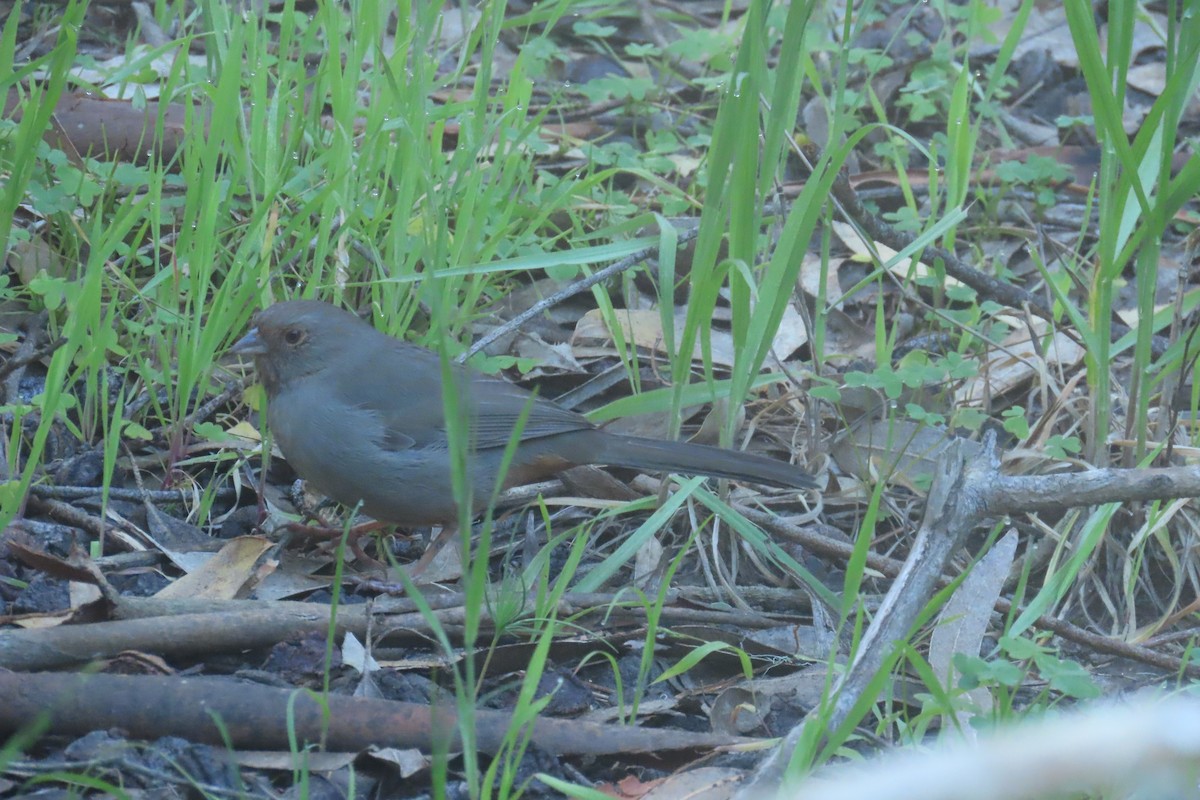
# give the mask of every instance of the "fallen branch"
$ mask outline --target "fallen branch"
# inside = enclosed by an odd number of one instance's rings
[[[834,704],[823,723],[827,732],[837,731],[847,720],[880,669],[893,654],[895,642],[904,642],[940,584],[952,558],[976,526],[997,515],[1118,502],[1141,502],[1200,496],[1200,468],[1184,467],[1153,469],[1104,469],[1050,476],[1020,477],[1001,475],[993,434],[985,438],[981,456],[976,447],[961,439],[953,440],[942,455],[927,500],[924,518],[911,550],[864,635],[851,665],[834,688]],[[780,786],[793,753],[800,747],[807,724],[816,724],[811,715],[788,732],[779,747],[759,764],[751,779],[738,790],[739,798],[759,797]]]
[[[152,740],[165,736],[181,736],[193,741],[246,749],[288,750],[317,744],[328,750],[359,752],[371,746],[461,749],[459,719],[452,697],[440,708],[419,704],[335,695],[319,697],[311,692],[245,684],[229,678],[0,673],[0,732],[9,736],[42,717],[53,734],[81,735],[91,731],[120,728],[133,738]],[[533,722],[531,741],[550,752],[563,755],[588,755],[714,748],[754,742],[738,737],[544,718]],[[473,712],[474,745],[486,753],[496,753],[510,737],[511,714],[479,708]]]
[[[75,625],[0,631],[0,669],[26,672],[67,667],[94,660],[112,658],[127,650],[153,653],[169,659],[197,658],[218,653],[268,648],[302,634],[328,632],[332,610],[329,605],[285,601],[201,600],[121,597],[114,602],[114,620]],[[435,624],[452,628],[465,624],[467,616],[461,593],[427,597],[434,621],[417,611],[417,604],[406,598],[385,598],[366,605],[343,605],[338,608],[336,630],[339,641],[347,631],[362,639],[367,636],[369,624],[375,631],[387,632],[375,644],[384,644],[396,635],[423,637],[431,633]],[[621,623],[644,624],[648,612],[638,599],[602,594],[564,594],[555,613],[577,619],[593,615],[611,625]],[[667,607],[659,612],[662,622],[681,624],[724,624],[743,629],[772,627],[784,623],[769,616],[739,612]],[[490,613],[481,610],[481,623],[490,624]],[[678,593],[669,594],[666,603],[677,602]]]

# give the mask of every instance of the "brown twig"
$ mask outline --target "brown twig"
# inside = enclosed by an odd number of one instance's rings
[[[45,498],[32,494],[29,497],[29,505],[36,512],[45,514],[56,521],[85,531],[92,536],[103,539],[105,532],[105,528],[103,520],[80,510],[74,506],[56,499]]]
[[[109,499],[132,502],[147,501],[157,503],[170,503],[185,502],[192,499],[192,494],[182,489],[164,489],[156,490],[132,488],[109,487],[107,494]],[[42,499],[65,500],[75,500],[101,496],[104,491],[102,486],[56,486],[41,484],[36,484],[30,487],[30,493]],[[227,499],[234,497],[236,493],[234,489],[226,487],[216,490],[216,498]]]

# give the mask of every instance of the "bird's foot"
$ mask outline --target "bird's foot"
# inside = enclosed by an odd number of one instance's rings
[[[369,555],[363,550],[361,540],[365,536],[388,527],[386,522],[372,521],[350,527],[348,531],[341,528],[321,525],[312,525],[296,522],[287,523],[285,527],[290,533],[336,545],[345,533],[347,545],[358,563],[371,570],[377,569],[386,570],[387,565]]]

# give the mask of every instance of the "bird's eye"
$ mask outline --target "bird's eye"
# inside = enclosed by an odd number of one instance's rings
[[[305,338],[305,332],[300,328],[291,328],[284,332],[284,339],[286,343],[293,346],[301,343]]]

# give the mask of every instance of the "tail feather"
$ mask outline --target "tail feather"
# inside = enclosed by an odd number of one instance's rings
[[[790,463],[745,452],[683,442],[658,440],[610,434],[604,438],[604,451],[602,457],[595,458],[593,462],[637,469],[676,472],[747,481],[784,488],[806,489],[818,487],[813,477]]]

